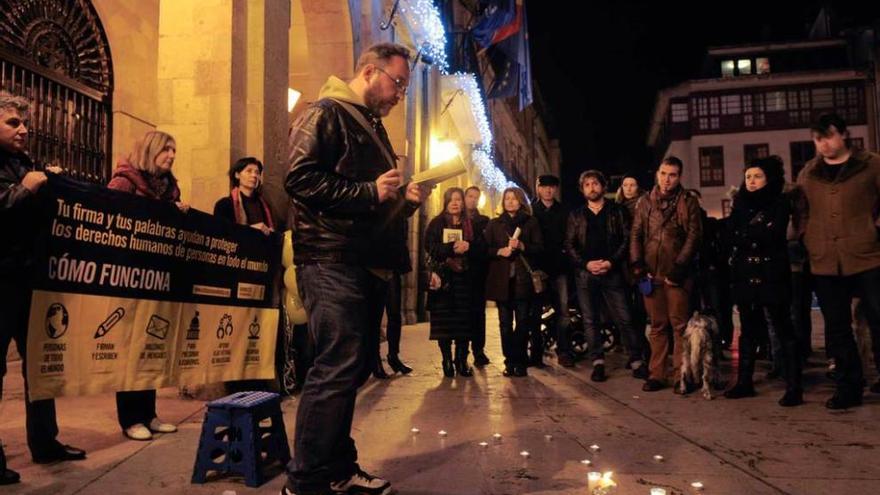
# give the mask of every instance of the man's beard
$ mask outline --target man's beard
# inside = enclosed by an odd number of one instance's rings
[[[367,108],[373,113],[381,117],[387,116],[393,106],[389,103],[387,104],[377,97],[374,92],[368,90],[364,95],[364,102]]]

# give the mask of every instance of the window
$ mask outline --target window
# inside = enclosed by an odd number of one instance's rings
[[[786,92],[787,96],[787,103],[789,120],[790,124],[801,125],[805,125],[810,123],[810,90],[793,90]]]
[[[749,59],[738,59],[737,62],[737,70],[740,75],[752,74],[752,61]]]
[[[688,103],[673,103],[671,106],[671,118],[673,123],[677,123],[686,122],[689,120],[688,107]]]
[[[722,217],[727,218],[730,214],[732,209],[731,200],[729,199],[722,199],[721,202],[722,213]]]
[[[770,63],[769,58],[756,58],[756,74],[770,74]]]
[[[764,100],[764,96],[761,92],[757,94],[743,95],[742,100],[743,114],[744,112],[743,125],[746,127],[765,126],[764,109],[765,109]]]
[[[721,62],[721,67],[722,77],[734,77],[735,64],[733,60],[725,60]]]
[[[711,130],[720,128],[720,122],[718,116],[720,112],[720,104],[719,97],[697,97],[692,100],[696,115],[698,116],[697,123],[699,130]]]
[[[812,100],[812,108],[817,109],[833,108],[834,104],[832,88],[817,88],[811,90]]]
[[[725,95],[721,97],[721,113],[724,115],[737,115],[741,113],[741,108],[740,95]]]
[[[744,147],[744,164],[747,165],[751,164],[754,160],[769,157],[769,145],[765,143],[761,144],[746,144]]]
[[[774,111],[782,111],[786,110],[786,92],[782,91],[775,91],[766,93],[766,110],[771,112]]]
[[[723,147],[702,147],[699,149],[700,159],[700,186],[705,187],[724,186],[724,170]]]
[[[813,141],[790,142],[791,159],[792,181],[796,180],[799,173],[807,162],[815,156],[815,146]]]

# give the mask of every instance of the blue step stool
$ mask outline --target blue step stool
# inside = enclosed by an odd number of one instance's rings
[[[277,461],[286,464],[291,457],[278,394],[267,392],[239,392],[208,403],[191,482],[199,484],[205,483],[208,471],[242,474],[245,478],[245,484],[250,487],[259,487],[264,481],[263,468]],[[265,420],[272,422],[268,427],[259,425]]]

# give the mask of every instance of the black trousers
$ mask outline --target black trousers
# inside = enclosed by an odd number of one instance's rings
[[[386,333],[388,349],[388,355],[398,356],[400,349],[402,322],[402,286],[401,275],[395,272],[389,282],[385,307],[385,312],[387,316],[387,320]]]
[[[26,346],[31,297],[31,289],[18,282],[3,280],[0,284],[0,398],[3,391],[3,382],[7,369],[6,359],[10,343],[14,340],[22,360],[21,367],[24,378],[27,440],[32,456],[40,456],[49,453],[57,444],[58,428],[56,418],[55,401],[51,399],[30,402],[28,396],[29,388],[27,378],[27,353]]]
[[[877,326],[880,322],[880,267],[849,276],[832,276],[814,275],[816,292],[823,315],[830,357],[834,359],[836,364],[835,378],[838,390],[846,393],[861,394],[864,384],[862,365],[853,334],[851,305],[853,296],[857,294],[862,296],[862,302],[869,326]]]

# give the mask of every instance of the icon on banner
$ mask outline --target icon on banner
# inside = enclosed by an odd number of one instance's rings
[[[152,315],[147,326],[146,331],[147,334],[161,340],[166,339],[170,326],[170,322],[156,315]]]
[[[48,336],[52,339],[57,339],[64,335],[68,329],[69,319],[69,314],[65,307],[59,303],[54,303],[47,309],[46,324],[46,329]]]
[[[190,325],[187,332],[187,340],[199,340],[200,328],[199,313],[200,312],[196,311],[194,316],[191,321]]]
[[[254,340],[259,339],[260,333],[260,326],[257,317],[255,316],[253,321],[249,327],[249,339]]]
[[[93,338],[98,339],[103,337],[124,317],[125,313],[123,307],[119,307],[111,313],[98,327]]]
[[[228,336],[231,336],[233,332],[232,317],[228,314],[224,314],[219,323],[217,330],[217,338],[221,340]]]

